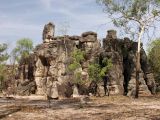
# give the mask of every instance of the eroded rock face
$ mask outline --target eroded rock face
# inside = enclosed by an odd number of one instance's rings
[[[124,76],[124,85],[125,91],[123,92],[129,96],[135,95],[136,85],[136,58],[137,42],[132,42],[134,41],[129,40],[129,38],[124,38],[124,39],[122,47],[123,60]],[[147,82],[148,78],[148,76],[147,78],[148,72],[146,71],[150,71],[149,68],[148,62],[147,61],[147,57],[145,52],[142,46],[141,51],[141,58],[140,62],[141,64],[141,68],[139,78],[139,94],[146,95],[146,94],[148,95],[152,93],[155,93],[155,85],[154,78],[153,76],[149,78],[150,83]],[[150,90],[150,85],[153,86],[151,88]]]
[[[28,57],[30,58],[23,59],[20,61],[18,69],[18,74],[17,72],[15,86],[17,86],[17,94],[22,95],[26,95],[35,94],[37,84],[36,86],[36,84],[34,76],[35,66],[35,56],[36,55],[32,54]]]
[[[50,43],[48,42],[53,41],[55,29],[55,25],[52,23],[50,22],[44,26],[43,35],[43,42],[46,43]]]
[[[67,79],[68,81],[68,77],[66,74],[66,61],[70,54],[73,50],[75,46],[75,45],[74,41],[70,40],[66,35],[65,37],[59,38],[54,38],[57,39],[53,41],[48,44],[45,44],[47,43],[42,44],[36,48],[35,53],[37,55],[38,59],[36,62],[35,76],[35,80],[37,84],[37,89],[36,93],[40,95],[45,95],[49,96],[53,98],[58,98],[60,94],[60,96],[65,96],[65,94],[67,91],[64,86],[64,89],[64,90],[59,92],[58,88],[66,85],[68,84]]]
[[[136,85],[136,58],[137,42],[132,42],[134,41],[129,40],[129,38],[119,39],[117,39],[116,35],[116,31],[112,30],[109,30],[107,36],[106,35],[106,39],[103,40],[103,49],[102,58],[106,57],[110,59],[112,59],[113,66],[111,70],[110,70],[108,74],[110,78],[110,94],[124,94],[129,96],[133,96],[135,95]],[[148,94],[155,93],[155,84],[153,75],[150,71],[148,62],[147,61],[147,57],[145,52],[143,48],[141,50],[141,67],[139,83],[140,83],[139,94]]]
[[[118,39],[117,39],[116,35],[116,31],[112,30],[110,30],[109,32],[108,30],[108,35],[106,37],[103,41],[103,51],[101,55],[101,58],[107,58],[112,60],[112,62],[113,66],[109,72],[108,75],[110,79],[110,83],[109,87],[110,91],[110,94],[123,94],[124,89],[123,86],[124,79],[123,72],[123,57],[121,49],[120,44],[122,40]]]
[[[102,48],[99,41],[97,38],[97,33],[91,31],[83,33],[81,36],[69,36],[67,35],[59,37],[54,37],[54,33],[55,25],[50,23],[45,26],[43,32],[43,43],[39,45],[35,48],[34,53],[26,60],[22,60],[19,66],[19,71],[17,79],[17,93],[23,95],[28,95],[32,94],[43,95],[56,99],[60,97],[70,97],[75,95],[75,86],[72,80],[73,75],[68,74],[68,70],[67,66],[69,65],[72,52],[76,49],[82,49],[85,53],[85,60],[81,64],[80,70],[82,78],[85,84],[83,85],[79,85],[76,89],[76,95],[81,94],[89,94],[89,87],[91,82],[89,81],[88,68],[89,64],[96,60],[100,61],[104,58],[111,59],[113,66],[107,75],[109,78],[109,82],[108,82],[110,94],[125,94],[130,96],[135,94],[135,73],[136,53],[136,49],[137,43],[132,41],[127,38],[122,39],[118,39],[116,35],[116,31],[112,30],[108,31],[106,38],[104,38],[103,42],[103,46]],[[155,91],[155,82],[152,74],[149,67],[146,56],[145,52],[142,48],[141,53],[141,62],[140,85],[140,93],[150,94],[150,90],[153,94]],[[103,90],[104,86],[102,81],[96,85],[98,86],[100,92],[100,96],[104,96],[105,92]]]

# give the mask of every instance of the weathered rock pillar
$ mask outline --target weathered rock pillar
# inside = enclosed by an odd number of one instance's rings
[[[102,54],[102,58],[104,58],[111,59],[112,61],[113,66],[112,67],[108,74],[110,81],[109,87],[110,91],[110,94],[123,94],[124,89],[123,88],[123,83],[124,79],[123,74],[123,57],[121,53],[121,49],[119,45],[120,41],[120,40],[117,39],[116,31],[114,30],[108,30],[107,33],[106,37],[103,41],[103,46],[104,50],[103,50],[104,52]]]
[[[48,43],[52,41],[53,41],[54,38],[55,26],[53,23],[50,22],[44,26],[43,33],[43,43]]]
[[[108,29],[106,38],[109,39],[117,39],[117,31],[113,30],[109,30]]]

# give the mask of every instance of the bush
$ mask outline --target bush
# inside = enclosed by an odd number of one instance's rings
[[[88,68],[89,76],[90,80],[93,81],[97,82],[101,80],[102,80],[102,79],[109,71],[112,67],[113,66],[112,61],[112,60],[107,58],[103,58],[102,63],[102,65],[101,65],[97,63],[91,63]]]
[[[81,63],[84,59],[84,52],[78,49],[77,49],[73,51],[71,55],[72,59],[74,60],[69,64],[68,69],[73,75],[73,79],[72,77],[73,80],[73,83],[78,84],[83,84],[81,73],[82,72],[78,70],[81,68]]]
[[[7,48],[7,45],[5,44],[0,44],[0,90],[1,92],[3,88],[4,90],[5,85],[4,87],[4,81],[6,77],[6,70],[5,72],[6,68],[6,63],[5,63],[9,57],[9,55],[5,52]]]

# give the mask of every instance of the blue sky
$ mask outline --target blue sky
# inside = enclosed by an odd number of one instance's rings
[[[59,29],[63,23],[67,23],[70,27],[68,29],[68,34],[71,35],[81,35],[82,32],[89,31],[94,31],[98,33],[98,37],[103,39],[106,35],[106,31],[110,29],[115,29],[115,28],[110,21],[111,21],[107,16],[107,15],[103,13],[102,8],[102,6],[99,6],[95,1],[97,0],[1,0],[0,3],[0,43],[7,43],[9,46],[10,50],[15,46],[16,40],[23,38],[29,38],[33,40],[35,46],[36,45],[43,42],[42,41],[42,31],[45,24],[51,21],[52,22],[56,25],[56,33],[58,36],[59,32],[58,34]],[[119,30],[118,34],[120,38],[120,31]]]
[[[16,39],[17,40],[25,37],[30,38],[33,40],[35,45],[42,42],[42,32],[44,25],[50,21],[54,23],[56,26],[56,34],[60,34],[58,32],[58,28],[60,28],[62,24],[66,23],[69,25],[68,32],[69,35],[81,35],[82,32],[89,31],[93,31],[98,32],[100,38],[105,37],[105,36],[107,29],[112,29],[113,25],[110,23],[107,25],[104,24],[110,21],[107,17],[102,11],[102,10],[101,6],[97,5],[95,1],[96,0],[1,0],[0,3],[0,43],[5,43],[9,44],[10,49],[11,48],[15,46]]]

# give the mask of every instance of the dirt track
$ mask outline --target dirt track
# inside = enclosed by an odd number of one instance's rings
[[[6,118],[3,115],[2,120],[113,120],[160,120],[160,96],[141,97],[138,99],[129,98],[124,96],[109,96],[111,97],[106,97],[98,98],[94,97],[89,100],[86,104],[81,103],[79,99],[71,99],[57,100],[59,101],[52,100],[50,106],[50,108],[48,108],[48,102],[44,100],[38,100],[34,101],[28,100],[8,100],[8,101],[0,99],[1,110],[0,111],[0,116],[6,109],[6,112],[10,110],[10,109],[15,111],[12,113],[6,114]]]

